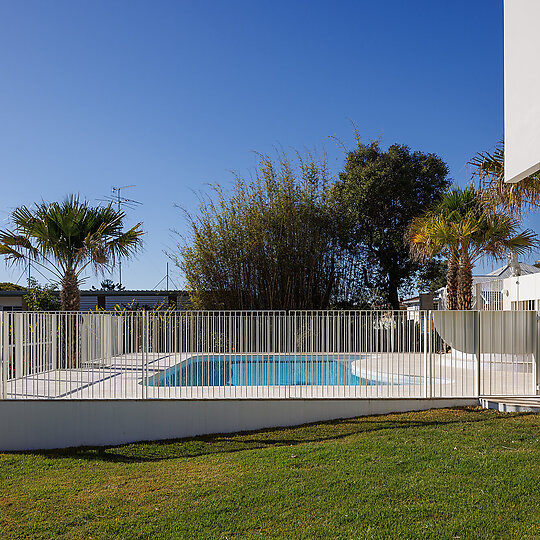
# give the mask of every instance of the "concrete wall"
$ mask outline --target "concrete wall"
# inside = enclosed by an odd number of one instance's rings
[[[538,22],[540,18],[540,0],[505,0],[504,5],[504,91],[505,113],[505,180],[509,182],[516,182],[540,169],[540,97],[538,91],[540,84],[540,71],[537,66],[540,55],[540,41],[538,37]]]
[[[476,405],[479,399],[444,398],[440,399],[319,399],[195,400],[67,400],[50,401],[38,400],[0,401],[0,449],[4,451],[109,445],[148,440],[179,438],[206,434],[244,431],[272,427],[297,425],[311,422],[368,415],[410,411],[453,406]]]

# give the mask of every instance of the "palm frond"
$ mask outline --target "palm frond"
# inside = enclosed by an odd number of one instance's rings
[[[119,257],[131,257],[141,246],[142,229],[140,223],[124,232],[123,227],[125,216],[123,211],[115,209],[112,205],[92,207],[85,201],[81,201],[77,196],[71,195],[61,202],[46,203],[42,202],[32,207],[22,206],[15,209],[11,215],[13,231],[0,231],[0,254],[6,255],[8,260],[19,261],[29,259],[48,263],[60,273],[72,270],[77,277],[88,264],[94,265],[95,269],[113,267]]]
[[[490,210],[497,212],[503,212],[516,217],[520,217],[522,213],[540,207],[540,173],[536,173],[516,183],[510,184],[504,182],[504,144],[501,140],[496,146],[493,152],[478,152],[469,163],[474,169],[473,177],[478,178],[483,202]]]

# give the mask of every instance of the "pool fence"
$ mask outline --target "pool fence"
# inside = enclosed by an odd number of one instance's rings
[[[144,312],[0,312],[0,400],[79,400],[244,399],[327,399],[476,398],[484,396],[536,396],[539,385],[537,312],[530,311],[224,311]]]

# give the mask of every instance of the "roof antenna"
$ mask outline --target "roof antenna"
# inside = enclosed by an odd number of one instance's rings
[[[121,191],[130,188],[135,187],[135,185],[128,185],[126,186],[112,187],[112,195],[108,195],[103,198],[98,200],[105,202],[109,204],[116,204],[119,211],[124,207],[131,209],[133,209],[138,206],[142,205],[142,202],[132,199],[121,196]],[[122,286],[122,266],[120,257],[118,261],[119,273],[119,283],[120,289]]]
[[[155,290],[164,280],[166,283],[166,291],[169,291],[169,278],[171,282],[173,282],[169,275],[169,265],[167,261],[166,266],[166,273],[164,277],[154,286],[152,290]]]

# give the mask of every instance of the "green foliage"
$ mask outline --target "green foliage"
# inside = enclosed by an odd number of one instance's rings
[[[110,269],[120,257],[129,257],[140,247],[142,232],[139,224],[127,230],[123,230],[124,212],[117,210],[111,205],[104,207],[93,207],[86,201],[81,201],[75,196],[69,196],[63,202],[41,203],[30,207],[22,206],[12,211],[13,230],[0,231],[0,254],[5,255],[8,261],[23,263],[30,260],[36,265],[44,267],[57,276],[62,286],[61,299],[64,310],[78,310],[80,305],[79,280],[80,274],[90,265],[96,270]]]
[[[36,280],[31,279],[27,290],[27,294],[23,297],[27,305],[28,310],[33,311],[56,311],[61,309],[61,303],[56,285],[52,284],[40,285]]]
[[[427,262],[423,268],[418,272],[417,276],[416,287],[419,292],[425,292],[434,293],[439,289],[445,287],[447,283],[447,274],[448,266],[446,260],[435,259]]]
[[[175,311],[173,306],[171,306],[165,302],[160,303],[155,305],[151,307],[144,305],[140,304],[134,300],[133,301],[125,304],[116,304],[114,307],[114,311],[118,314],[130,312],[137,312],[146,311],[150,313],[171,313]]]
[[[407,146],[393,145],[384,152],[376,141],[364,146],[357,137],[357,148],[348,153],[344,169],[340,174],[334,190],[336,205],[341,214],[338,218],[343,225],[340,230],[341,244],[349,255],[347,276],[356,276],[348,281],[354,285],[346,294],[355,296],[357,291],[369,290],[374,297],[389,304],[395,309],[399,309],[398,291],[405,291],[413,285],[415,277],[423,265],[411,257],[404,235],[411,220],[436,201],[449,184],[447,165],[436,155],[410,150]]]
[[[106,279],[102,281],[101,281],[99,290],[107,291],[122,291],[126,288],[119,283],[114,283],[114,281],[110,279]],[[92,286],[93,291],[94,290],[98,290],[96,287]]]
[[[327,307],[335,290],[339,285],[338,248],[335,217],[330,194],[331,182],[325,161],[315,161],[310,154],[304,159],[299,154],[294,162],[284,155],[275,160],[262,154],[251,182],[238,177],[229,197],[219,187],[215,188],[215,200],[202,200],[197,216],[189,218],[192,233],[189,244],[179,245],[179,252],[172,257],[185,274],[194,307],[204,309],[318,309]]]
[[[454,187],[446,191],[443,197],[425,212],[411,222],[407,234],[413,256],[422,260],[445,255],[451,264],[457,265],[459,271],[457,309],[471,309],[472,289],[472,270],[479,258],[486,254],[496,259],[504,257],[508,252],[522,254],[536,244],[536,235],[529,229],[519,233],[519,222],[505,213],[496,212],[493,208],[487,208],[481,191],[471,185],[464,188]]]
[[[13,283],[7,282],[1,282],[0,285],[0,291],[22,291],[26,290],[26,287],[18,285]]]
[[[473,168],[474,177],[478,178],[480,184],[482,199],[487,208],[499,213],[506,213],[513,216],[520,217],[522,213],[540,207],[540,172],[536,172],[516,183],[505,183],[504,178],[504,142],[502,141],[497,144],[492,152],[478,152],[469,163]]]

